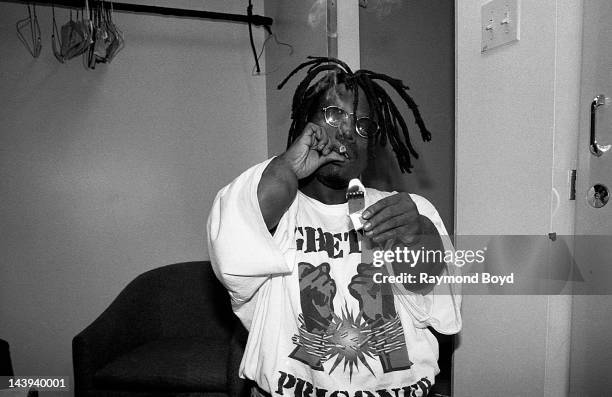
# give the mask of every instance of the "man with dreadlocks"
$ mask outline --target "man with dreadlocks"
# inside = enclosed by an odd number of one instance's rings
[[[312,58],[292,72],[279,87],[299,71],[307,68],[307,75],[297,88],[292,103],[292,121],[286,152],[246,171],[218,193],[208,220],[208,245],[214,270],[229,291],[235,312],[250,332],[239,374],[255,381],[254,394],[306,397],[407,397],[427,395],[438,372],[438,344],[427,326],[446,334],[456,333],[461,329],[460,298],[448,284],[428,284],[428,277],[453,273],[456,267],[438,255],[432,260],[414,256],[412,261],[399,258],[401,252],[445,252],[453,249],[441,219],[431,203],[419,195],[366,190],[364,199],[367,206],[361,215],[363,231],[350,220],[347,196],[349,181],[360,176],[372,159],[375,146],[390,143],[401,170],[410,172],[412,157],[418,157],[410,142],[407,126],[398,109],[379,83],[389,84],[412,110],[424,141],[430,138],[417,107],[401,81],[366,70],[353,71],[344,63],[334,58]],[[371,246],[398,255],[380,262],[380,251],[370,252]]]

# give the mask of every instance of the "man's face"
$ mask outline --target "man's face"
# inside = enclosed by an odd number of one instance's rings
[[[344,162],[331,162],[322,166],[315,172],[315,176],[320,182],[329,187],[338,189],[347,187],[350,180],[358,177],[367,168],[367,153],[368,139],[362,137],[357,134],[352,116],[337,127],[333,127],[326,123],[324,113],[322,109],[328,106],[336,106],[349,113],[353,113],[354,92],[347,90],[344,84],[340,84],[335,87],[330,88],[322,101],[320,105],[321,110],[316,115],[312,121],[324,128],[333,145],[345,145],[348,157]],[[364,92],[359,88],[359,102],[356,111],[357,118],[364,117],[375,118],[370,113],[370,109]]]

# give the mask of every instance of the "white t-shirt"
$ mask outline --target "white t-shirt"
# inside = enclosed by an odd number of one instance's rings
[[[235,313],[250,332],[240,369],[241,376],[251,379],[270,395],[316,397],[407,397],[427,395],[438,371],[438,344],[428,325],[445,334],[457,333],[461,328],[460,295],[443,283],[425,296],[406,291],[401,284],[375,284],[359,274],[371,264],[361,264],[360,242],[350,223],[347,204],[327,205],[298,192],[295,200],[281,219],[273,236],[267,229],[257,200],[257,185],[269,160],[249,169],[218,193],[208,220],[208,242],[211,261],[216,274],[229,291]],[[430,218],[442,237],[445,250],[453,249],[441,219],[432,204],[421,196],[411,195],[420,214]],[[367,206],[391,194],[367,188]],[[447,262],[446,273],[456,274],[456,267]]]

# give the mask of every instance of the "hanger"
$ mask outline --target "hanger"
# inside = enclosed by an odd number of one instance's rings
[[[53,53],[55,57],[60,63],[64,63],[65,59],[62,54],[61,50],[63,46],[62,43],[60,34],[57,25],[55,15],[54,3],[52,1],[51,5],[52,9],[52,47]]]
[[[267,25],[263,25],[264,28],[268,34],[268,37],[265,39],[260,51],[257,55],[256,59],[260,59],[266,47],[268,46],[270,39],[273,39],[277,46],[285,46],[288,50],[288,56],[290,57],[293,55],[294,49],[292,45],[278,40],[277,35],[273,33],[271,27]],[[252,76],[265,75],[263,76],[272,74],[278,70],[283,66],[279,65],[275,68],[268,71],[264,73],[256,71],[256,65],[254,65],[252,71]],[[267,68],[271,65],[266,65]]]
[[[115,38],[109,47],[107,56],[109,64],[117,54],[119,52],[123,49],[125,45],[124,34],[116,25],[113,18],[114,18],[113,2],[110,0],[110,8],[108,11],[109,21],[115,35]]]
[[[88,19],[86,21],[89,28],[90,36],[90,41],[88,46],[83,55],[84,65],[88,68],[94,70],[97,62],[95,53],[96,43],[103,39],[103,34],[98,25],[99,7],[99,3],[90,9],[88,0],[85,0],[85,10]]]
[[[99,0],[91,11],[91,20],[93,28],[93,42],[90,46],[87,55],[86,66],[91,69],[95,69],[95,65],[99,63],[110,63],[111,61],[124,46],[124,41],[123,34],[112,21],[113,9],[112,1],[108,7],[105,0]]]
[[[118,28],[114,22],[113,17],[114,13],[113,6],[113,2],[109,0],[110,8],[106,8],[107,20],[108,25],[109,23],[109,30],[113,33],[114,37],[107,49],[107,62],[110,63],[114,58],[123,48],[125,44],[124,36],[122,31]]]
[[[16,28],[18,37],[32,56],[36,58],[40,55],[42,47],[41,38],[41,33],[36,11],[35,5],[27,4],[28,13],[28,17],[18,21],[16,24]],[[24,32],[29,27],[31,43],[26,39]]]
[[[91,42],[91,33],[88,21],[84,20],[84,16],[79,20],[79,11],[76,12],[76,21],[72,19],[72,11],[70,11],[70,20],[61,27],[61,49],[60,56],[65,60],[71,59],[86,52]]]
[[[87,11],[88,20],[91,28],[91,42],[84,54],[84,62],[86,67],[93,70],[96,64],[96,59],[95,50],[101,39],[103,34],[100,30],[98,23],[98,15],[99,5],[94,5],[91,10],[89,9],[87,0],[86,0],[85,4]]]

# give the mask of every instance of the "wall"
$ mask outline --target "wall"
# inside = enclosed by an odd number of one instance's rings
[[[383,72],[401,78],[411,86],[413,94],[434,137],[430,144],[423,144],[418,136],[418,129],[412,121],[412,115],[407,109],[403,112],[413,135],[415,146],[422,156],[416,163],[415,173],[411,175],[403,174],[396,168],[380,170],[373,176],[371,185],[383,189],[392,189],[416,192],[428,196],[437,207],[449,230],[453,229],[453,195],[454,173],[453,165],[454,115],[453,8],[451,2],[403,2],[391,15],[380,18],[373,7],[367,10],[359,9],[359,31],[349,33],[350,40],[340,40],[338,44],[348,46],[347,53],[357,44],[360,52],[361,67]],[[327,55],[327,41],[324,16],[319,26],[311,27],[306,21],[314,1],[266,1],[266,15],[275,18],[273,29],[279,40],[294,45],[294,53],[290,55],[288,49],[271,42],[266,46],[268,115],[268,149],[270,155],[278,154],[285,150],[287,133],[290,126],[290,114],[292,95],[303,75],[294,76],[281,91],[277,90],[278,83],[296,66],[305,60],[307,55]],[[381,163],[394,164],[395,158],[385,150],[381,155]],[[354,23],[344,26],[340,20],[338,26],[339,31],[353,28]],[[428,43],[433,41],[439,43],[438,50],[434,51]],[[405,37],[427,37],[427,40],[405,40]],[[337,5],[343,9],[348,5],[343,2]],[[358,12],[357,6],[347,11]],[[447,22],[439,24],[440,19]],[[427,22],[436,20],[436,24]]]
[[[521,41],[480,55],[480,7],[486,0],[456,1],[456,97],[456,231],[458,235],[488,235],[522,234],[543,235],[554,231],[561,235],[572,233],[573,203],[568,200],[567,172],[575,162],[581,38],[581,2],[566,0],[521,1]],[[454,361],[454,396],[567,396],[570,298],[558,296],[466,296],[463,305],[464,326]],[[559,192],[560,202],[553,200],[552,188]]]
[[[267,45],[265,55],[267,67],[264,71],[266,78],[268,141],[268,152],[269,156],[281,154],[286,148],[288,132],[291,124],[291,105],[294,91],[305,75],[301,72],[294,76],[281,90],[277,89],[278,84],[296,67],[307,60],[307,56],[327,56],[326,12],[324,8],[316,24],[312,25],[308,23],[309,14],[315,1],[293,0],[278,1],[274,0],[265,0],[266,15],[274,19],[273,31],[279,41],[291,45],[292,49],[276,43],[271,39]]]
[[[37,7],[43,38],[43,49],[39,59],[33,59],[15,36],[15,22],[27,15],[26,6],[0,2],[0,92],[0,260],[0,337],[10,341],[15,372],[20,375],[72,375],[71,338],[97,317],[126,284],[141,272],[169,263],[208,259],[204,237],[206,216],[217,191],[248,166],[267,158],[265,85],[263,76],[252,77],[253,62],[246,25],[229,23],[117,13],[116,22],[126,32],[126,47],[110,65],[99,65],[95,71],[84,70],[79,58],[60,65],[51,54],[51,13],[48,7]],[[246,13],[244,2],[144,1],[140,3],[229,12]],[[264,31],[254,28],[256,47],[261,48]],[[59,25],[68,20],[67,10],[56,10]],[[262,0],[254,2],[255,13],[264,14]]]
[[[413,174],[401,174],[389,145],[378,157],[376,171],[370,184],[384,190],[399,190],[417,193],[427,197],[436,207],[449,231],[453,231],[454,181],[454,9],[452,1],[440,1],[412,0],[390,5],[386,13],[374,2],[370,2],[367,9],[360,8],[359,22],[360,30],[359,34],[362,68],[376,71],[400,79],[411,88],[409,93],[417,103],[428,128],[432,134],[432,140],[428,143],[423,142],[411,112],[391,87],[383,84],[401,110],[410,132],[411,140],[421,158],[413,161]]]

